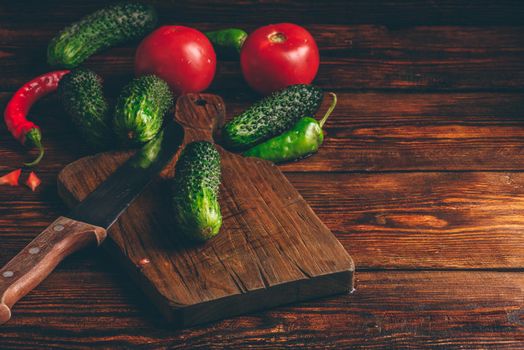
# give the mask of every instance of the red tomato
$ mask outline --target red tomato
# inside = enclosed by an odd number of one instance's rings
[[[255,90],[263,94],[267,94],[293,84],[310,84],[316,75],[319,65],[319,53],[317,45],[310,33],[302,27],[289,23],[282,23],[261,27],[250,34],[241,49],[241,66],[244,77],[249,85]]]
[[[204,91],[212,82],[216,69],[216,55],[212,45],[205,35],[196,29],[182,26],[162,26],[143,39],[136,52],[135,59],[135,72],[137,76],[148,74],[154,74],[165,80],[175,94]]]

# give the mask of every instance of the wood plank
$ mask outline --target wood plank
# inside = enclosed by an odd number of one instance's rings
[[[349,55],[345,58],[326,58],[322,60],[319,71],[314,83],[323,88],[348,91],[357,90],[384,90],[399,89],[409,91],[416,89],[430,91],[438,90],[449,91],[483,91],[490,90],[521,91],[524,87],[524,68],[523,57],[507,54],[494,57],[480,58],[473,61],[467,58],[450,58],[432,59],[418,58],[398,59],[378,57],[353,57]],[[133,55],[123,57],[113,56],[94,56],[84,65],[100,74],[109,83],[105,84],[115,93],[132,78],[133,64]],[[24,62],[15,55],[4,59],[5,76],[0,83],[0,91],[13,91],[33,77],[50,70],[43,61]],[[215,94],[227,90],[231,93],[239,93],[239,91],[250,90],[243,79],[238,62],[221,62],[209,91]]]
[[[354,57],[349,54],[343,58],[322,58],[318,74],[314,83],[324,88],[344,90],[381,89],[401,89],[410,90],[414,89],[437,90],[492,90],[496,89],[513,90],[521,90],[524,86],[524,65],[522,57],[509,54],[472,60],[468,58],[449,58],[443,57],[439,59],[412,58],[402,59],[378,57]],[[118,82],[126,80],[133,67],[133,56],[119,58],[113,56],[108,59],[101,57],[94,57],[87,66],[105,76],[112,76]],[[237,62],[222,62],[218,67],[216,76],[210,88],[212,92],[222,91],[226,89],[236,91],[249,89],[243,79]],[[0,87],[5,88],[14,81],[8,75]],[[108,62],[115,65],[111,67]]]
[[[404,29],[391,29],[381,26],[360,25],[354,26],[313,25],[309,28],[318,40],[322,58],[322,62],[316,83],[329,89],[402,89],[455,90],[522,89],[524,53],[524,29],[520,27],[505,28],[419,27]],[[45,62],[47,44],[58,28],[45,29],[34,36],[32,27],[20,31],[8,28],[0,30],[0,62],[4,69],[0,90],[5,91],[13,90],[32,77],[50,69]],[[136,43],[106,51],[89,59],[85,64],[105,77],[110,90],[114,95],[131,76]],[[227,88],[231,93],[246,90],[246,86],[241,75],[238,62],[220,62],[211,91],[220,92]]]
[[[434,57],[443,55],[456,56],[469,54],[478,56],[498,53],[502,52],[520,54],[524,51],[522,34],[524,30],[522,26],[487,27],[467,26],[419,26],[403,28],[391,28],[383,25],[357,24],[339,25],[310,23],[304,26],[311,33],[323,55],[344,57],[346,53],[350,52],[352,56],[368,56],[372,54],[393,55],[397,57],[414,56]],[[46,48],[49,41],[62,27],[55,22],[44,22],[38,23],[38,31],[32,26],[20,26],[20,22],[7,22],[0,30],[0,46],[3,52],[2,57],[11,56],[20,50],[20,57],[27,60],[31,58],[22,56],[23,51],[41,55]],[[201,31],[215,30],[231,27],[231,22],[215,22],[183,23],[177,21],[177,25],[191,26]],[[137,43],[125,43],[109,51],[107,57],[112,53],[118,56],[131,56]],[[249,34],[260,26],[249,22],[235,21],[235,26],[246,30]],[[232,58],[222,58],[222,60],[235,60]]]
[[[358,23],[377,23],[395,26],[426,25],[430,24],[501,25],[521,24],[524,11],[519,1],[501,0],[495,2],[484,0],[478,0],[474,2],[467,2],[456,0],[447,0],[436,2],[430,0],[414,1],[383,0],[370,2],[363,0],[332,0],[327,3],[310,0],[305,1],[295,0],[279,1],[275,0],[261,2],[253,0],[239,2],[232,0],[189,0],[167,1],[154,0],[148,2],[154,4],[158,11],[162,21],[173,22],[213,22],[218,21],[234,23],[240,20],[253,23],[262,24],[286,21],[300,23],[335,23],[339,24]],[[29,6],[25,3],[10,2],[0,5],[0,21],[5,22],[16,18],[16,22],[27,24],[34,24],[36,18],[52,18],[53,22],[61,24],[69,23],[72,19],[76,19],[103,6],[106,2],[101,0],[86,2],[76,0],[65,3],[57,0],[51,0],[44,3],[31,1]]]
[[[520,93],[409,93],[344,93],[338,93],[339,100],[338,106],[328,121],[325,130],[327,135],[319,153],[307,159],[279,166],[284,172],[311,171],[430,171],[449,170],[453,171],[490,170],[524,170],[524,127],[522,111],[524,107],[524,94]],[[36,105],[30,114],[42,127],[47,152],[43,162],[37,169],[40,173],[55,172],[79,157],[89,154],[89,149],[79,138],[71,124],[66,121],[56,99],[49,98]],[[2,123],[0,127],[0,136],[4,146],[0,150],[0,172],[7,171],[30,158],[21,145],[10,137]],[[242,112],[257,97],[250,95],[225,95],[228,119]],[[0,93],[0,104],[9,98],[10,93]],[[329,102],[327,98],[317,115],[322,115]]]
[[[351,254],[358,269],[446,268],[494,269],[499,268],[520,269],[524,267],[524,173],[491,173],[462,173],[327,174],[287,174],[289,179]]]
[[[95,348],[165,347],[174,348],[211,349],[253,347],[294,348],[306,345],[311,348],[334,349],[356,347],[364,349],[392,348],[419,349],[423,347],[462,348],[495,348],[520,349],[524,341],[524,326],[522,321],[524,297],[524,274],[517,272],[362,272],[357,274],[357,288],[353,294],[298,304],[182,330],[172,330],[159,323],[159,316],[144,301],[143,297],[107,259],[97,262],[105,271],[95,273],[85,270],[55,273],[19,304],[18,313],[1,329],[0,342],[4,348],[61,347],[70,349]]]
[[[506,172],[468,172],[464,173],[395,173],[373,174],[343,173],[287,173],[287,177],[325,224],[332,230],[348,252],[353,256],[358,270],[373,269],[524,269],[524,255],[519,247],[524,247],[524,173]],[[67,212],[57,197],[53,174],[44,184],[40,195],[14,188],[6,188],[0,196],[0,229],[3,249],[0,255],[0,263],[5,263],[14,253],[22,248],[57,216]],[[18,196],[19,200],[12,202],[8,201],[8,196]]]

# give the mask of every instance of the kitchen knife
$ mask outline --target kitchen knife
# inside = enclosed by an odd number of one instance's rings
[[[173,157],[182,144],[184,133],[182,126],[170,121],[156,138],[149,142],[112,174],[81,202],[67,215],[59,217],[0,270],[0,324],[7,322],[11,316],[11,309],[16,302],[43,281],[65,257],[93,243],[100,245],[106,237],[106,232],[117,219],[138,196],[142,191]]]

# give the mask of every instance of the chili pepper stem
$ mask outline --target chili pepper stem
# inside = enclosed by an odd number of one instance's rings
[[[39,153],[37,157],[34,161],[28,163],[24,163],[25,166],[32,167],[36,165],[40,162],[44,155],[45,151],[42,145],[40,144],[36,146],[38,147]]]
[[[39,151],[39,153],[36,159],[29,163],[24,163],[25,166],[31,167],[36,165],[40,162],[44,155],[44,148],[41,142],[41,134],[39,129],[37,128],[33,128],[26,134],[26,138],[25,143],[29,143],[33,146],[37,148]]]
[[[323,117],[319,123],[320,127],[322,128],[329,117],[333,111],[336,106],[337,102],[337,97],[335,93],[331,92],[329,94],[331,95],[333,99],[331,104],[326,113]]]

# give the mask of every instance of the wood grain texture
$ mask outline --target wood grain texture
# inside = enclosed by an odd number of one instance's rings
[[[373,174],[287,174],[292,184],[297,188],[327,226],[333,231],[344,246],[351,251],[356,265],[361,269],[524,269],[524,195],[524,173],[489,173],[473,172],[469,173],[399,173]],[[358,247],[354,253],[352,247]]]
[[[523,40],[519,35],[524,29],[520,26],[485,27],[473,26],[413,26],[402,28],[393,28],[382,25],[366,24],[347,24],[343,25],[311,23],[304,25],[314,38],[323,56],[328,57],[336,57],[348,53],[358,56],[368,56],[374,53],[378,54],[403,56],[436,57],[444,55],[448,56],[463,57],[467,54],[486,57],[498,53],[512,53],[516,55],[523,53]],[[7,22],[0,30],[0,44],[3,51],[2,57],[10,57],[14,55],[29,51],[35,55],[46,48],[48,42],[62,27],[60,23],[53,21],[40,22],[38,32],[26,26],[20,26],[20,23]],[[228,27],[231,22],[183,22],[177,21],[176,24],[191,26],[202,31],[216,30]],[[134,43],[125,43],[96,55],[106,57],[131,55],[134,48]],[[259,27],[257,23],[247,22],[241,20],[235,21],[235,25],[250,33]],[[20,55],[19,59],[36,61],[34,57],[27,57]],[[220,60],[236,60],[232,57],[225,57]],[[165,19],[165,24],[171,23]]]
[[[486,90],[496,88],[522,91],[524,51],[522,27],[465,28],[461,27],[419,27],[395,29],[374,25],[307,25],[318,42],[322,58],[319,73],[315,82],[325,88],[342,90],[383,89],[401,89],[410,91],[414,89],[437,90]],[[34,31],[11,28],[0,28],[0,62],[3,68],[3,78],[0,82],[0,91],[14,90],[29,79],[50,69],[45,61],[47,44],[61,27],[52,21],[35,37]],[[85,64],[104,77],[110,93],[116,94],[132,75],[136,43],[131,43],[95,54]],[[215,79],[210,89],[224,95],[226,91],[239,93],[248,89],[242,77],[238,61],[220,61]],[[187,23],[202,30],[217,29],[228,24]],[[258,27],[252,23],[243,24],[235,24],[252,31]]]
[[[0,269],[0,325],[8,321],[11,317],[11,309],[15,303],[43,281],[61,261],[71,254],[93,243],[98,245],[106,238],[106,230],[83,222],[76,221],[66,217],[59,217],[32,241],[25,249],[21,251]]]
[[[486,91],[497,89],[504,91],[522,91],[524,87],[524,66],[522,55],[506,54],[497,54],[496,58],[491,57],[472,60],[468,58],[441,57],[437,59],[414,58],[378,57],[372,53],[367,57],[352,56],[349,52],[345,57],[324,57],[314,83],[326,89],[339,90],[391,90],[396,89],[410,91],[417,89],[429,91]],[[109,83],[105,84],[116,94],[132,77],[134,50],[122,50],[114,52],[109,56],[95,56],[86,62],[85,66],[101,75]],[[28,53],[23,52],[4,59],[5,76],[0,82],[0,91],[13,91],[33,77],[51,69],[45,65],[35,64],[33,59],[23,62],[17,62]],[[218,93],[224,91],[231,93],[241,93],[249,88],[243,79],[238,62],[230,61],[218,63],[216,74],[209,92]]]
[[[354,265],[346,251],[277,168],[269,162],[232,154],[219,147],[222,167],[222,182],[220,192],[220,200],[223,222],[220,235],[202,245],[188,243],[186,239],[177,236],[165,179],[173,177],[173,169],[167,168],[162,172],[164,180],[153,185],[131,205],[110,230],[106,247],[122,264],[167,318],[177,326],[186,326],[274,306],[352,290]],[[129,152],[117,153],[112,152],[81,159],[64,168],[58,177],[59,194],[70,204],[83,198],[93,190],[129,156]],[[201,140],[213,141],[212,133],[224,118],[225,106],[219,97],[211,95],[188,95],[177,98],[175,118],[185,129],[184,144]]]
[[[181,330],[173,330],[160,322],[160,316],[143,301],[143,297],[116,265],[108,258],[95,254],[96,267],[92,270],[60,271],[52,275],[36,290],[19,303],[17,314],[0,332],[0,343],[6,348],[29,349],[55,347],[74,349],[96,348],[193,349],[254,348],[259,349],[287,348],[344,349],[411,349],[432,348],[455,349],[520,349],[524,338],[523,325],[524,281],[522,272],[451,271],[388,271],[360,272],[356,274],[356,289],[353,294],[320,299],[243,316]],[[85,257],[85,262],[93,257]]]
[[[15,317],[0,330],[0,349],[66,348],[71,349],[100,348],[182,349],[265,348],[408,349],[523,349],[523,299],[521,221],[522,124],[524,105],[522,82],[524,3],[515,0],[489,1],[376,0],[312,1],[279,0],[257,1],[155,0],[161,23],[186,24],[203,30],[237,26],[251,30],[263,24],[289,21],[305,25],[318,41],[323,62],[318,81],[326,89],[338,88],[339,106],[328,123],[326,143],[317,156],[279,167],[365,271],[357,273],[355,294],[322,299],[176,331],[165,328],[159,314],[105,253],[92,248],[68,257],[44,283],[17,304]],[[34,194],[22,188],[0,187],[0,264],[4,264],[50,222],[67,210],[56,194],[56,175],[65,165],[89,153],[51,96],[35,106],[31,115],[42,126],[47,155],[36,171],[44,181]],[[0,107],[20,84],[50,69],[44,62],[46,42],[66,24],[100,7],[102,0],[0,2]],[[103,52],[87,62],[106,78],[107,94],[113,98],[130,77],[134,42]],[[244,84],[236,62],[221,63],[212,91],[225,99],[230,117],[257,99]],[[0,171],[4,173],[31,158],[1,125],[0,130]],[[328,187],[322,177],[338,182]]]
[[[442,171],[522,170],[524,162],[523,142],[524,138],[524,93],[457,93],[339,92],[339,104],[325,126],[326,139],[317,154],[303,161],[293,162],[279,166],[284,172],[337,171]],[[53,98],[41,102],[31,113],[42,127],[44,142],[49,150],[45,161],[38,168],[41,174],[55,175],[58,169],[90,152],[86,145],[78,141],[79,137],[70,123],[60,118],[64,113]],[[0,148],[0,158],[6,161],[0,164],[0,170],[8,171],[10,164],[18,164],[31,158],[16,141],[11,139],[2,124],[0,132],[4,147]],[[256,96],[246,94],[235,96],[226,95],[225,100],[228,107],[227,120],[242,112],[248,105],[257,100]],[[329,102],[327,98],[317,115],[323,115]],[[8,99],[8,93],[0,94],[0,101]],[[6,194],[20,192],[15,189],[5,189]]]
[[[520,24],[524,11],[519,1],[503,0],[495,2],[484,0],[469,2],[457,0],[447,0],[436,2],[430,0],[412,1],[378,0],[374,1],[358,0],[354,1],[334,0],[323,2],[312,0],[289,0],[285,1],[273,0],[261,2],[254,0],[241,1],[229,0],[153,0],[148,2],[158,8],[161,20],[172,22],[213,22],[221,20],[234,24],[240,20],[260,25],[285,21],[300,23],[335,23],[339,24],[356,23],[378,23],[396,27],[420,24],[429,25],[441,24],[478,25],[501,25]],[[76,19],[101,7],[107,1],[99,0],[86,2],[77,0],[66,3],[56,0],[51,0],[43,4],[37,1],[31,1],[30,6],[13,2],[2,4],[0,8],[0,20],[21,25],[33,24],[34,17],[52,18],[54,23],[62,25],[67,24]],[[11,19],[16,15],[17,21]]]
[[[524,174],[517,172],[465,172],[351,173],[306,173],[295,172],[285,174],[291,183],[352,256],[359,270],[382,269],[524,269],[524,253],[518,248],[524,246],[524,220],[521,213],[524,209]],[[2,246],[6,253],[0,252],[0,264],[7,261],[10,252],[21,250],[33,236],[35,231],[47,225],[53,214],[65,211],[62,207],[59,198],[48,198],[45,206],[34,200],[29,193],[22,197],[19,202],[1,204],[17,192],[14,188],[11,192],[0,192],[0,215],[4,221],[0,223],[0,229],[7,232],[2,235]],[[77,268],[92,268],[85,262],[81,266],[74,260],[67,266],[72,272]],[[32,215],[26,215],[20,224],[14,225],[21,212],[28,212]],[[55,179],[49,176],[48,183]]]

